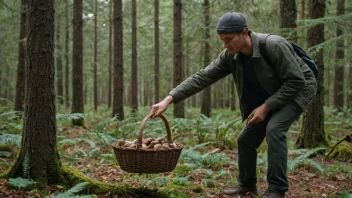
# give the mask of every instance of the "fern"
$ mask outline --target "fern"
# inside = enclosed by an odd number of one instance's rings
[[[81,113],[73,113],[71,114],[58,114],[56,115],[56,119],[59,121],[68,120],[72,120],[83,119],[88,117],[88,115]]]
[[[186,151],[182,153],[181,158],[183,160],[194,164],[198,166],[199,167],[208,168],[212,168],[216,169],[220,168],[223,164],[228,163],[233,165],[237,165],[234,162],[225,155],[216,153],[208,153],[202,154],[196,151],[194,151],[194,149],[202,145],[208,144],[209,143],[206,143],[197,145],[196,146],[186,150]]]
[[[158,177],[153,179],[152,179],[148,181],[146,185],[148,186],[152,186],[152,185],[154,186],[163,187],[167,186],[168,180],[168,178],[162,177]]]
[[[176,177],[172,178],[172,183],[174,184],[181,185],[185,185],[187,183],[189,176],[185,176],[187,177]]]
[[[75,138],[79,141],[85,142],[89,144],[91,148],[95,148],[96,147],[95,142],[92,141],[88,139],[82,138]]]
[[[291,171],[292,171],[299,166],[303,164],[312,166],[313,167],[317,169],[321,172],[323,172],[323,169],[320,164],[317,163],[313,160],[312,160],[308,158],[315,154],[319,152],[319,151],[326,150],[326,148],[320,147],[308,151],[297,157],[292,160],[288,160],[288,170]]]
[[[62,139],[64,140],[60,140],[57,144],[61,146],[65,145],[76,146],[76,141],[72,139]]]
[[[27,151],[23,160],[22,165],[22,169],[23,175],[25,178],[29,178],[30,172],[29,174],[30,168],[30,162],[29,155],[28,151]]]
[[[21,111],[11,111],[4,113],[0,114],[0,117],[6,117],[8,119],[12,119],[17,118],[23,114],[23,112]]]
[[[16,134],[12,134],[2,133],[0,131],[0,145],[11,144],[20,145],[21,141],[21,135]]]
[[[96,154],[99,154],[100,148],[95,148],[91,150],[88,154],[89,157],[91,157]]]
[[[75,153],[77,154],[81,154],[85,157],[89,156],[88,155],[83,149],[80,148],[76,150]]]
[[[82,182],[73,187],[66,192],[57,194],[57,195],[52,194],[51,197],[54,198],[86,198],[90,198],[97,197],[94,195],[74,195],[80,192],[86,188],[89,183],[87,182]]]
[[[88,134],[99,139],[100,143],[104,144],[105,145],[110,145],[118,140],[114,137],[108,134],[98,132],[94,131],[96,132],[89,132]]]
[[[7,182],[11,185],[9,186],[19,189],[30,189],[34,186],[36,182],[35,182],[32,180],[28,179],[24,179],[20,177],[17,178],[13,179],[14,178],[9,178],[9,182]]]

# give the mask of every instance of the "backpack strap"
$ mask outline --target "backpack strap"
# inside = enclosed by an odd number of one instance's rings
[[[266,42],[267,38],[272,34],[266,34],[268,35],[260,36],[259,39],[259,50],[261,55],[268,64],[272,67],[274,67],[274,66],[268,55],[266,48]]]

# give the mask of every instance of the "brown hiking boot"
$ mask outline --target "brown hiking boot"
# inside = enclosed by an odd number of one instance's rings
[[[264,195],[260,197],[263,198],[285,198],[285,193],[283,192],[273,192],[269,191],[269,189],[263,194]]]
[[[244,194],[258,195],[258,192],[256,187],[255,186],[253,187],[247,187],[238,185],[232,188],[225,189],[223,192],[225,193],[223,194],[232,195],[246,195]]]

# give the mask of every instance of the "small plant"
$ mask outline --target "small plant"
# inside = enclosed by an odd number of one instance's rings
[[[28,190],[33,188],[36,183],[36,182],[32,181],[34,180],[28,179],[24,179],[20,177],[16,178],[9,178],[9,182],[8,183],[10,187],[18,189],[24,189]]]
[[[73,187],[66,192],[57,194],[58,195],[53,194],[49,197],[54,198],[69,198],[67,197],[74,198],[93,198],[98,196],[92,195],[75,195],[77,194],[85,189],[89,183],[87,182],[82,182]]]
[[[288,170],[291,171],[292,171],[299,166],[303,164],[306,165],[308,165],[314,168],[315,168],[321,172],[323,172],[323,170],[322,166],[313,160],[308,158],[310,157],[313,155],[314,155],[320,151],[326,150],[326,148],[320,147],[321,148],[316,148],[308,151],[291,160],[288,160]],[[302,150],[303,151],[298,151],[300,152],[304,151]]]

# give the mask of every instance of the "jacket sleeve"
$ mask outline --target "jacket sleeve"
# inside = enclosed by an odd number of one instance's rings
[[[297,93],[302,90],[305,84],[305,78],[303,73],[301,69],[301,65],[298,63],[297,58],[299,58],[295,53],[293,48],[289,42],[285,40],[276,40],[276,42],[267,42],[267,51],[270,58],[273,63],[275,71],[276,71],[282,83],[282,85],[279,90],[266,100],[265,103],[269,106],[271,110],[275,111],[294,99]]]
[[[199,92],[205,88],[211,85],[220,79],[226,76],[231,73],[230,63],[229,62],[229,58],[234,56],[228,53],[225,49],[217,58],[209,64],[206,68],[202,69],[193,75],[189,77],[180,84],[169,93],[173,98],[175,103],[179,102]]]

